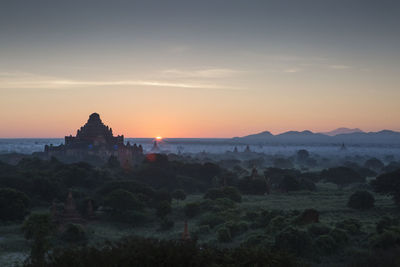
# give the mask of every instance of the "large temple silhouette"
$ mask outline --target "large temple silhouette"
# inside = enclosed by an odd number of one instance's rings
[[[102,122],[98,113],[94,113],[89,116],[87,123],[78,130],[76,136],[65,136],[65,143],[58,146],[46,145],[45,148],[45,152],[48,157],[54,156],[57,157],[72,157],[80,159],[90,156],[95,156],[103,160],[108,160],[111,156],[115,156],[120,161],[121,165],[130,165],[143,156],[143,149],[141,145],[137,146],[136,144],[132,145],[129,142],[125,144],[123,135],[113,136],[112,128],[110,128]]]

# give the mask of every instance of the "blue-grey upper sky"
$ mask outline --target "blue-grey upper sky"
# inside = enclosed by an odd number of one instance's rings
[[[37,115],[52,110],[55,115],[44,120],[42,126],[55,120],[56,116],[67,116],[64,110],[73,104],[77,112],[84,118],[94,109],[109,114],[110,119],[115,120],[119,113],[141,114],[149,103],[156,103],[150,116],[154,121],[162,109],[171,110],[155,125],[150,125],[139,118],[131,119],[152,130],[138,131],[117,123],[121,130],[129,132],[131,136],[157,134],[187,136],[230,136],[260,130],[281,131],[287,129],[327,130],[340,126],[352,126],[372,130],[387,128],[398,129],[400,112],[395,99],[399,99],[400,48],[400,1],[340,0],[280,0],[274,1],[264,0],[140,1],[82,1],[1,0],[0,5],[0,93],[2,106],[0,120],[17,122],[26,115],[26,106]],[[123,109],[108,102],[112,96],[108,89],[127,99],[146,103]],[[0,132],[0,136],[9,136],[21,129],[16,126],[9,132]],[[60,134],[66,129],[61,127],[55,132],[48,130],[51,136]],[[198,124],[183,128],[194,117]],[[33,135],[47,135],[43,132],[32,130]],[[67,103],[55,106],[53,103],[61,100]],[[206,120],[211,114],[218,114],[217,118]],[[164,129],[173,124],[175,129]],[[180,113],[188,113],[187,118]]]

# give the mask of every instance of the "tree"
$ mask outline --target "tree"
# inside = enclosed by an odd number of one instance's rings
[[[182,190],[175,190],[172,194],[172,198],[176,199],[177,201],[180,200],[185,200],[186,198],[186,193]]]
[[[198,202],[190,202],[192,203],[187,203],[184,208],[184,212],[187,217],[190,218],[191,218],[197,215],[200,211],[201,210],[200,205]]]
[[[232,200],[236,202],[241,202],[241,195],[239,191],[234,187],[225,187],[223,188],[212,188],[208,190],[204,196],[205,199],[211,199],[213,200],[219,198],[227,198]]]
[[[309,160],[309,152],[307,150],[303,149],[299,150],[298,150],[296,155],[297,157],[297,161],[300,163],[304,164],[307,160],[308,158]]]
[[[34,241],[31,248],[30,260],[33,266],[43,266],[45,261],[45,254],[49,248],[49,237],[52,232],[54,228],[52,223],[50,214],[47,213],[43,214],[33,214],[28,217],[25,221],[23,225],[22,230],[26,239]]]
[[[167,215],[172,212],[171,204],[169,202],[165,201],[162,201],[158,203],[156,210],[156,215],[161,218],[164,219],[166,216]]]
[[[384,167],[384,165],[379,159],[375,158],[370,158],[372,159],[369,159],[365,162],[364,167],[371,169],[375,171],[380,172]]]
[[[379,175],[375,180],[371,181],[371,185],[373,188],[375,192],[390,195],[392,196],[395,202],[399,207],[400,205],[400,169],[397,170],[392,172],[391,172]]]
[[[334,183],[338,185],[339,187],[343,187],[346,185],[353,183],[363,183],[367,180],[358,173],[352,169],[347,167],[333,167],[335,168],[330,168],[321,172],[321,176],[328,182]]]
[[[121,189],[117,189],[108,194],[105,199],[105,205],[108,206],[114,210],[114,211],[122,213],[127,211],[134,210],[143,210],[144,206],[144,204],[137,199],[133,194],[128,191]]]
[[[282,158],[277,158],[273,160],[273,166],[277,168],[286,169],[291,169],[293,168],[293,164],[291,160],[290,159]]]
[[[75,224],[68,224],[66,227],[66,229],[63,233],[61,237],[64,241],[71,243],[80,243],[85,244],[87,240],[87,236],[85,231],[81,225]]]
[[[354,209],[364,210],[372,208],[374,205],[375,200],[372,194],[367,191],[357,191],[351,195],[348,201],[347,206]]]
[[[29,204],[29,198],[22,192],[9,188],[0,188],[0,220],[22,220],[28,212]]]

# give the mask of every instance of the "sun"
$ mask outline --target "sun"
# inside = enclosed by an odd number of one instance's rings
[[[157,136],[156,139],[156,140],[160,140],[158,141],[162,140],[162,137],[161,136]]]

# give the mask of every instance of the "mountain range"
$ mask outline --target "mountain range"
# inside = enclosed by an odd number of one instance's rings
[[[336,143],[353,144],[400,144],[400,132],[388,130],[384,130],[376,132],[364,132],[357,128],[353,129],[345,128],[339,128],[330,132],[320,133],[314,133],[308,130],[302,131],[290,131],[275,135],[267,131],[242,137],[236,137],[232,139],[235,141],[245,143],[266,143],[309,144],[332,144]]]

